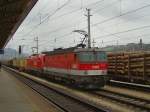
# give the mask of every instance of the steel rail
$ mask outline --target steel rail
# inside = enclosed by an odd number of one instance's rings
[[[138,108],[147,112],[149,112],[150,110],[150,101],[146,99],[139,98],[132,96],[128,95],[115,92],[114,92],[107,90],[99,90],[101,91],[93,92],[92,93],[92,94],[98,96],[98,97],[100,96],[113,100],[118,102],[121,103],[131,106],[131,105],[136,108]]]
[[[126,88],[138,90],[146,92],[150,92],[150,85],[145,85],[133,83],[125,82],[120,81],[110,80],[110,83],[109,81],[108,85],[120,87],[125,87]]]

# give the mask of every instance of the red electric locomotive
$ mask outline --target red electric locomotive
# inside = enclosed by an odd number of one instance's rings
[[[26,71],[35,73],[40,75],[43,71],[45,61],[44,58],[45,60],[45,55],[44,54],[40,54],[38,55],[33,55],[27,58],[27,60]]]
[[[95,89],[100,88],[104,86],[107,78],[107,56],[105,52],[97,48],[81,48],[71,47],[73,48],[61,49],[57,49],[53,51],[48,52],[44,52],[45,56],[44,73],[45,75],[46,73],[48,77],[57,80],[63,81],[77,86],[87,88],[91,88]]]

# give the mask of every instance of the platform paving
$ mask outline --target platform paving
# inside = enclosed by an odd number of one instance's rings
[[[27,90],[31,88],[27,87],[23,87],[24,85],[19,82],[18,81],[13,75],[3,70],[0,73],[0,112],[54,112],[54,109],[51,109],[51,108],[48,103],[45,103],[42,98],[41,98],[36,95],[34,95],[33,90]]]

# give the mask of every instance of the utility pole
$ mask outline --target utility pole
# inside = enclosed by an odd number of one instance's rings
[[[96,43],[94,39],[93,38],[93,42],[91,43],[93,43],[93,47],[95,47],[95,43]]]
[[[116,52],[120,51],[119,50],[119,42],[118,39],[116,45],[117,43],[117,47]]]
[[[35,47],[37,50],[37,55],[39,52],[39,40],[37,36],[35,39],[36,43],[36,47]]]
[[[85,15],[89,18],[87,19],[88,21],[88,48],[91,48],[91,37],[90,24],[90,17],[93,16],[89,13],[91,13],[91,9],[86,9],[87,11],[87,15]]]
[[[139,42],[140,50],[144,49],[143,48],[143,42],[141,38],[140,40],[140,44]]]

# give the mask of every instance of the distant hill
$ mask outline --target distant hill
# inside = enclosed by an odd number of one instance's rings
[[[106,51],[113,52],[115,52],[128,51],[126,52],[131,51],[138,51],[142,50],[146,51],[150,51],[150,44],[146,44],[142,43],[143,44],[137,43],[130,43],[126,45],[115,45],[107,46],[103,48],[102,49]]]
[[[19,54],[15,49],[9,48],[5,48],[4,50],[4,54],[1,54],[0,56],[0,60],[7,60],[17,57],[24,57],[28,56],[28,54],[24,54],[20,55]]]

